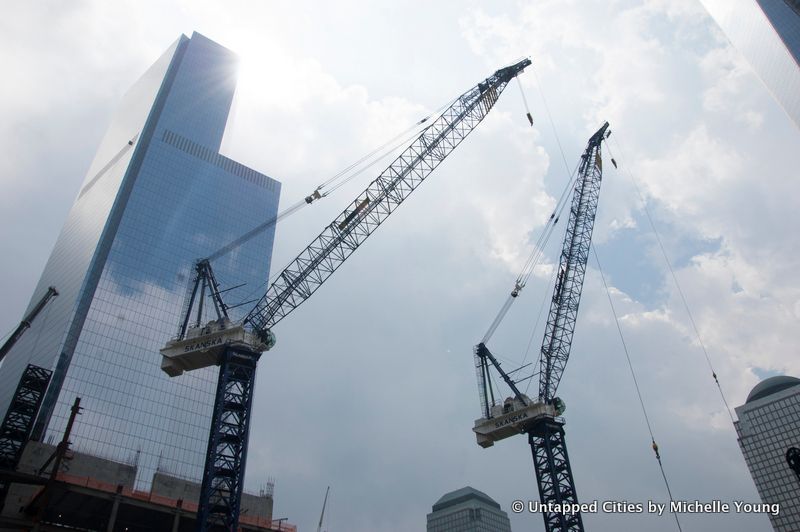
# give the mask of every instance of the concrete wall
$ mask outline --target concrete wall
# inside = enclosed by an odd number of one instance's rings
[[[197,503],[200,495],[200,484],[188,481],[159,472],[153,476],[152,488],[151,493],[173,499],[180,499]],[[242,493],[240,513],[243,515],[256,516],[271,520],[272,516],[273,500],[271,496],[267,495],[260,496],[252,494]]]
[[[135,466],[121,463],[98,457],[75,452],[68,453],[72,458],[62,462],[62,472],[71,476],[84,477],[90,477],[96,480],[113,485],[122,485],[127,488],[133,488],[137,470]],[[38,442],[30,441],[25,448],[19,464],[16,470],[34,475],[50,456],[54,453],[56,446]],[[51,466],[47,466],[49,471]]]

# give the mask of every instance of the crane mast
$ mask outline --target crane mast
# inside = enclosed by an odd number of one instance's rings
[[[555,395],[569,357],[588,257],[602,178],[601,142],[606,138],[609,125],[607,121],[590,139],[581,159],[574,191],[553,294],[538,364],[539,372],[539,396],[534,402],[519,391],[514,380],[502,368],[500,364],[483,342],[475,348],[483,418],[476,421],[474,430],[479,446],[490,447],[497,441],[521,433],[527,434],[533,458],[546,532],[580,532],[584,530],[580,512],[562,511],[568,505],[578,505],[578,500],[566,446],[563,417],[564,403]],[[501,375],[514,394],[501,405],[496,403],[489,373],[491,366]]]
[[[208,260],[197,262],[193,294],[200,293],[199,305],[205,289],[209,289],[218,318],[204,325],[200,325],[200,311],[194,327],[188,327],[194,296],[188,303],[178,336],[162,349],[162,368],[169,376],[216,364],[220,366],[198,510],[198,530],[203,531],[219,526],[234,531],[238,525],[239,505],[243,484],[256,364],[263,351],[270,349],[275,343],[272,327],[310,297],[333,273],[460,143],[482,120],[492,108],[507,84],[531,63],[528,58],[499,70],[460,96],[446,109],[331,223],[293,260],[240,323],[232,323],[228,317]]]

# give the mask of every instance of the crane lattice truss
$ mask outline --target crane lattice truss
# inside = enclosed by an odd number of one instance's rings
[[[509,82],[531,63],[526,59],[498,71],[459,97],[440,115],[309,245],[294,259],[242,321],[248,332],[239,337],[245,340],[221,340],[226,330],[231,331],[229,339],[238,334],[226,320],[217,285],[207,261],[198,264],[193,295],[208,286],[214,301],[219,301],[216,324],[208,328],[208,335],[194,335],[189,342],[181,343],[188,334],[186,328],[192,308],[190,304],[178,339],[168,344],[162,354],[178,350],[191,355],[193,350],[206,357],[212,352],[220,370],[198,510],[198,530],[205,531],[217,525],[233,531],[238,526],[239,504],[244,476],[253,386],[257,361],[263,349],[268,349],[274,341],[271,328],[311,296],[333,273],[463,140],[485,117]],[[254,337],[260,341],[246,340]]]
[[[606,123],[590,140],[587,148],[582,157],[560,258],[560,263],[539,359],[540,375],[539,397],[546,402],[552,400],[562,377],[570,352],[588,257],[602,178],[602,161],[600,151],[600,144],[608,124]]]
[[[49,383],[52,372],[30,363],[22,374],[3,421],[0,425],[0,468],[13,471],[17,465],[29,436],[45,391]]]
[[[29,364],[23,373],[10,403],[4,419],[0,426],[0,469],[8,471],[15,471],[19,462],[25,445],[28,441],[45,392],[49,383],[52,372],[48,370],[35,365]],[[0,484],[0,510],[2,510],[10,483],[4,480]]]

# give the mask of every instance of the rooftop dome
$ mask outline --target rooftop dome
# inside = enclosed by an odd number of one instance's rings
[[[783,390],[800,384],[800,379],[788,376],[774,376],[764,380],[756,385],[751,391],[747,398],[746,403],[761,399]]]

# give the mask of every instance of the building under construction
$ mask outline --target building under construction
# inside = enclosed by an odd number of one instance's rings
[[[39,523],[39,530],[67,530],[194,531],[200,485],[159,471],[153,474],[150,491],[136,491],[137,464],[123,463],[76,452],[68,452],[60,472],[53,477],[42,468],[57,451],[58,446],[29,441],[16,472],[3,471],[2,480],[10,483],[0,521],[0,530],[31,530]],[[272,524],[272,489],[271,485],[259,494],[244,494],[241,501],[240,530],[265,532],[275,530],[295,532],[294,526],[284,522]]]
[[[173,532],[196,530],[196,519],[201,490],[200,484],[179,477],[159,467],[149,480],[149,490],[136,489],[137,480],[141,480],[136,455],[128,463],[74,451],[70,437],[81,410],[79,397],[74,400],[65,432],[57,445],[29,440],[31,426],[50,376],[50,371],[29,365],[19,383],[8,411],[0,426],[0,531],[23,530],[123,530],[130,531],[169,530]],[[257,494],[241,493],[241,514],[238,528],[241,532],[283,530],[295,532],[294,526],[279,520],[276,529],[272,520],[274,483],[270,482]]]

